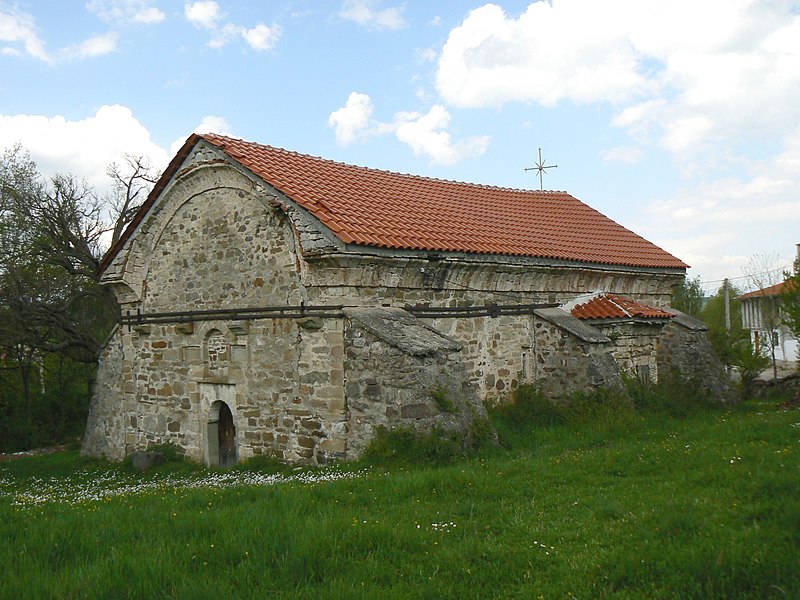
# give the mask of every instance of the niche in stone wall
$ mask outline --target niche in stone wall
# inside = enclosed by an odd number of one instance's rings
[[[217,379],[222,378],[226,378],[228,374],[230,358],[230,348],[226,336],[219,329],[211,329],[206,335],[204,345],[206,376]]]

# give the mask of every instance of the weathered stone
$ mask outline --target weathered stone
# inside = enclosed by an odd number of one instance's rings
[[[137,451],[131,454],[132,466],[135,471],[146,471],[164,463],[166,459],[164,453],[151,451]]]
[[[187,335],[191,335],[194,331],[194,323],[190,322],[185,323],[176,324],[175,329],[176,333]]]
[[[321,318],[317,317],[305,317],[297,320],[298,326],[306,330],[311,331],[315,331],[319,330],[324,326],[324,322]]]

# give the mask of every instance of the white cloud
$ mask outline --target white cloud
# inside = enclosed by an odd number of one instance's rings
[[[208,42],[208,46],[215,49],[219,49],[222,48],[235,39],[241,34],[242,28],[238,26],[229,23],[214,31],[212,39]]]
[[[345,146],[365,137],[369,134],[370,128],[375,129],[375,123],[371,123],[374,107],[369,95],[351,91],[345,106],[333,112],[329,117],[328,124],[334,129],[337,142]]]
[[[613,103],[620,111],[615,123],[676,153],[707,150],[705,143],[725,144],[725,140],[783,135],[786,122],[800,122],[800,17],[792,0],[757,2],[750,0],[662,0],[644,3],[638,0],[556,0],[533,3],[517,18],[508,15],[497,5],[487,4],[474,10],[450,34],[440,53],[436,84],[441,97],[453,106],[472,107],[500,106],[508,102],[534,102],[547,106],[563,101]]]
[[[397,115],[396,132],[397,139],[411,147],[416,155],[425,155],[435,164],[452,165],[467,157],[481,155],[485,152],[490,140],[489,136],[473,137],[454,143],[446,130],[452,117],[443,105],[434,105],[426,114],[404,113]]]
[[[0,148],[8,148],[20,143],[27,149],[43,174],[51,176],[58,172],[72,174],[85,179],[101,193],[109,188],[110,181],[106,174],[106,166],[112,162],[123,163],[125,154],[148,156],[154,168],[163,169],[169,161],[166,151],[153,142],[148,131],[134,116],[129,108],[119,105],[103,105],[93,115],[83,120],[69,121],[62,116],[26,115],[0,115]]]
[[[95,14],[103,21],[117,23],[131,23],[147,25],[161,23],[167,17],[161,10],[154,6],[152,0],[89,0],[86,5],[87,10]]]
[[[780,153],[776,156],[751,164],[741,176],[717,177],[688,186],[672,197],[656,203],[645,212],[645,220],[636,230],[644,233],[648,230],[658,232],[653,239],[688,262],[707,280],[730,276],[732,265],[737,268],[746,264],[747,258],[765,252],[778,254],[789,263],[794,251],[792,244],[800,241],[800,127],[796,127],[789,135]],[[721,261],[714,257],[731,256],[731,248],[736,248],[735,260]]]
[[[452,105],[466,107],[499,106],[510,101],[534,101],[548,106],[565,99],[587,102],[606,100],[621,101],[642,92],[648,85],[647,79],[639,73],[637,59],[627,39],[620,33],[623,23],[608,17],[609,3],[593,1],[557,0],[551,4],[546,2],[533,3],[518,19],[510,18],[498,5],[488,4],[473,10],[461,24],[451,31],[441,53],[437,77],[437,86],[442,97]]]
[[[47,62],[53,62],[45,48],[45,43],[39,38],[32,15],[12,9],[0,6],[0,43],[21,44],[27,54],[34,58]],[[2,53],[10,56],[19,55],[19,50],[13,46],[5,46]]]
[[[335,131],[337,142],[343,145],[348,145],[357,141],[362,141],[372,136],[393,133],[398,140],[410,146],[416,155],[426,156],[432,163],[449,165],[454,164],[466,157],[484,154],[491,138],[485,136],[468,138],[457,142],[453,141],[447,129],[452,116],[443,105],[435,105],[425,114],[414,112],[401,112],[396,114],[391,122],[380,122],[373,118],[374,106],[370,97],[364,93],[352,92],[349,96],[345,106],[330,114],[328,123]]]
[[[392,7],[381,10],[374,8],[378,3],[374,0],[345,0],[341,10],[338,15],[345,19],[370,28],[381,30],[387,29],[392,30],[397,30],[407,27],[408,23],[402,15],[403,8],[399,7]]]
[[[242,38],[253,50],[264,51],[272,49],[277,43],[281,34],[281,28],[277,25],[268,26],[261,22],[251,28],[228,22],[221,26],[219,24],[224,17],[217,2],[210,0],[204,0],[185,4],[184,11],[186,19],[196,27],[209,31],[213,35],[208,43],[209,48],[220,49],[237,39]]]
[[[223,117],[210,115],[203,118],[200,124],[194,128],[192,133],[204,134],[209,133],[231,136],[229,125]],[[188,136],[182,136],[173,141],[170,147],[170,155],[175,156],[188,138]]]
[[[195,2],[186,3],[184,7],[184,13],[187,20],[196,27],[211,30],[217,28],[217,21],[222,17],[219,5],[213,0],[203,0]]]
[[[115,32],[108,32],[108,33],[92,37],[79,44],[62,49],[59,53],[59,57],[69,59],[74,58],[81,59],[90,58],[105,55],[113,52],[117,49],[118,34]]]
[[[438,57],[437,51],[432,48],[425,48],[417,51],[417,54],[420,59],[425,62],[435,62]]]
[[[279,26],[270,27],[262,23],[260,23],[253,28],[242,30],[242,36],[251,47],[256,50],[268,50],[274,47],[280,36],[281,31]]]
[[[634,164],[640,162],[644,156],[644,151],[641,147],[635,146],[618,146],[605,150],[601,155],[602,159],[607,162],[629,164]]]

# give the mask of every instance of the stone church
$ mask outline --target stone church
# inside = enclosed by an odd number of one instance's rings
[[[669,369],[715,378],[721,366],[708,359],[702,324],[667,308],[673,287],[683,279],[688,265],[566,193],[509,189],[426,178],[353,166],[215,134],[194,135],[186,141],[101,267],[103,284],[112,288],[122,308],[122,320],[102,350],[83,448],[83,453],[117,459],[162,443],[174,443],[191,459],[222,466],[257,455],[315,464],[359,456],[377,426],[407,425],[423,430],[437,426],[468,431],[472,423],[485,417],[484,402],[499,401],[520,383],[536,383],[556,399],[597,386],[619,386],[624,374],[652,381]]]

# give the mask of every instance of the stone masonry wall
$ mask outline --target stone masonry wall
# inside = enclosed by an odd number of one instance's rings
[[[588,391],[597,388],[623,389],[623,384],[618,366],[611,352],[611,342],[589,342],[544,319],[536,317],[534,328],[536,333],[535,339],[532,381],[550,398],[557,401],[565,401],[576,392]]]
[[[100,354],[97,375],[92,392],[86,430],[82,443],[82,452],[93,456],[104,457],[111,460],[122,460],[125,456],[125,439],[127,428],[124,419],[123,400],[125,396],[125,386],[132,378],[128,363],[124,360],[123,339],[119,327],[113,333]]]
[[[484,306],[495,303],[505,304],[565,302],[592,289],[610,290],[658,306],[667,306],[676,276],[570,268],[537,268],[521,265],[511,268],[500,268],[475,261],[469,266],[438,264],[437,275],[432,275],[428,260],[392,260],[388,257],[382,260],[365,258],[356,267],[345,259],[333,265],[328,261],[316,258],[307,258],[303,279],[311,304],[347,304],[381,306],[427,305],[442,307]],[[523,315],[464,319],[429,319],[429,325],[461,342],[464,348],[462,356],[471,382],[477,386],[483,398],[506,394],[521,382],[531,380],[532,316]]]
[[[663,325],[659,324],[626,322],[626,323],[608,324],[596,323],[593,325],[612,340],[612,353],[619,367],[627,376],[657,383],[658,379],[657,348]]]
[[[228,404],[234,419],[239,459],[264,454],[292,461],[319,462],[344,454],[346,421],[343,385],[343,320],[333,319],[308,327],[298,320],[266,319],[251,321],[213,321],[120,328],[106,350],[108,357],[101,365],[85,451],[117,458],[165,442],[176,443],[192,460],[209,461],[208,423],[214,420],[220,401]],[[120,292],[124,310],[149,312],[207,310],[238,307],[299,305],[305,298],[299,276],[291,222],[246,178],[233,169],[195,169],[189,171],[166,191],[157,209],[133,241],[122,267],[116,264],[111,284]]]
[[[657,354],[659,376],[663,378],[675,374],[695,382],[701,391],[723,402],[735,402],[735,394],[725,370],[724,365],[715,353],[707,337],[706,328],[701,322],[681,314],[676,320],[665,327],[658,343]]]
[[[348,457],[356,458],[369,442],[376,427],[408,427],[421,432],[429,432],[435,427],[464,434],[469,438],[471,425],[477,420],[487,420],[487,414],[474,386],[470,385],[460,354],[460,344],[432,330],[404,311],[379,309],[375,310],[363,309],[352,313],[346,328],[346,390],[349,420]]]

